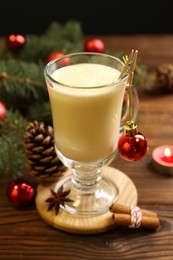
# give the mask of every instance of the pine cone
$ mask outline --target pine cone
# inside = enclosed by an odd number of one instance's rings
[[[144,74],[144,76],[142,80],[140,80],[140,85],[144,91],[146,91],[154,94],[157,93],[168,93],[173,91],[173,64],[160,64],[162,65],[158,65],[154,70],[148,71]]]
[[[173,64],[162,64],[158,66],[153,71],[146,73],[145,77],[141,85],[144,86],[144,90],[146,90],[152,93],[156,93],[159,92],[163,93],[172,92],[173,90]]]
[[[166,91],[166,90],[168,91],[172,91],[173,89],[173,64],[163,64],[159,65],[156,69],[156,81],[158,85],[159,88],[161,88]]]
[[[59,159],[56,154],[54,146],[54,136],[53,129],[51,126],[47,126],[42,122],[34,121],[29,123],[25,130],[24,137],[25,155],[27,160],[27,164],[31,174],[38,178],[40,180],[49,181],[53,181],[59,178],[66,169],[66,167]]]

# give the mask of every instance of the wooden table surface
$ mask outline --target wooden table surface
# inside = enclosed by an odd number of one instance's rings
[[[40,260],[67,259],[71,260],[80,259],[117,260],[130,259],[154,259],[173,260],[173,177],[160,174],[150,167],[149,163],[153,149],[158,146],[168,144],[173,145],[173,94],[145,95],[139,93],[138,129],[147,136],[149,147],[149,151],[147,155],[139,161],[129,163],[118,156],[111,165],[127,174],[132,180],[136,186],[138,193],[138,205],[146,209],[150,209],[158,213],[161,225],[160,229],[156,232],[144,229],[132,229],[123,227],[119,227],[114,230],[99,234],[93,235],[79,235],[67,233],[54,228],[43,221],[36,210],[35,205],[32,205],[22,210],[18,210],[12,207],[9,202],[6,195],[6,188],[9,181],[1,173],[0,186],[0,259],[24,259]],[[128,53],[134,48],[139,50],[139,55],[143,63],[152,68],[162,63],[173,63],[173,35],[156,36],[101,36],[105,43],[106,48],[112,51],[118,51],[122,50]]]

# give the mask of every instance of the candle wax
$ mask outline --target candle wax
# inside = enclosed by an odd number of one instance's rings
[[[173,162],[173,154],[170,148],[168,147],[166,147],[163,152],[164,154],[164,156],[160,158],[165,162],[168,162],[169,163]]]
[[[173,146],[169,145],[163,145],[165,146],[160,146],[155,148],[152,153],[153,164],[156,169],[160,172],[169,174],[173,174]]]
[[[165,162],[169,163],[173,163],[173,155],[169,155],[171,156],[164,156],[160,158]]]

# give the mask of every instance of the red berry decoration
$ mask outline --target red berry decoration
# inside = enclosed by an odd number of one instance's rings
[[[0,102],[0,120],[4,120],[6,116],[6,108],[5,104],[1,101]]]
[[[12,205],[16,207],[20,207],[28,205],[32,200],[33,199],[35,194],[35,190],[34,188],[29,181],[25,179],[20,179],[19,177],[19,179],[12,181],[9,185],[7,189],[7,196]]]
[[[46,63],[50,62],[50,61],[61,57],[65,55],[65,53],[61,51],[53,51],[55,52],[51,52],[46,59]],[[70,59],[67,57],[66,57],[62,60],[63,64],[68,65],[70,63]]]
[[[140,159],[145,155],[148,150],[147,140],[145,136],[141,133],[137,131],[137,125],[134,124],[133,121],[127,121],[124,129],[124,133],[120,138],[118,144],[118,150],[121,156],[125,159],[129,161],[135,161]]]
[[[12,34],[8,36],[6,40],[6,45],[7,49],[11,51],[12,52],[16,52],[23,48],[26,42],[26,41],[25,37],[19,34]]]
[[[88,39],[90,40],[86,41],[85,46],[85,51],[88,52],[94,52],[103,53],[105,49],[105,48],[104,44],[102,40],[97,38],[91,38],[93,39]]]

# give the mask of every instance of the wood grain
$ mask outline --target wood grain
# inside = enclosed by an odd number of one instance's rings
[[[79,260],[88,259],[95,260],[145,260],[173,260],[173,177],[163,175],[156,172],[152,167],[150,162],[152,150],[157,146],[168,144],[173,145],[173,93],[155,96],[139,93],[139,100],[138,127],[141,132],[147,136],[149,147],[149,151],[146,157],[139,161],[131,163],[125,161],[119,156],[112,162],[111,166],[116,168],[127,174],[134,183],[138,192],[138,205],[142,208],[154,211],[158,214],[161,226],[157,232],[145,229],[134,230],[129,228],[121,227],[117,227],[115,232],[112,230],[104,233],[86,236],[71,234],[56,229],[43,221],[38,213],[34,204],[20,210],[12,207],[7,199],[6,192],[6,187],[10,180],[1,173],[0,180],[0,260],[22,260]],[[154,67],[161,63],[173,63],[173,35],[153,36],[142,35],[140,36],[106,36],[101,38],[105,41],[106,48],[112,51],[122,50],[130,50],[134,48],[139,50],[139,56],[149,67]]]

